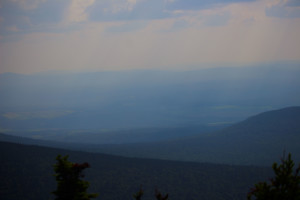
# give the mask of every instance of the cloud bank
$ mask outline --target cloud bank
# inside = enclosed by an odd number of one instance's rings
[[[241,66],[256,63],[283,61],[299,61],[300,57],[300,20],[299,1],[295,0],[222,0],[205,1],[187,0],[107,0],[100,1],[90,0],[3,0],[0,4],[0,73],[8,72],[31,73],[52,70],[92,71],[105,70],[140,69],[189,69],[203,67],[228,65]]]

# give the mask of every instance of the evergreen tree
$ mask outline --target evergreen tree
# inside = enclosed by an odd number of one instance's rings
[[[162,195],[156,188],[155,193],[155,195],[157,200],[167,200],[168,198],[168,194],[164,195]]]
[[[157,200],[167,200],[168,198],[168,194],[164,195],[162,195],[156,188],[155,192],[155,196]],[[139,191],[135,194],[132,196],[136,199],[134,200],[141,200],[143,195],[144,195],[144,190],[143,192],[142,186]]]
[[[278,167],[278,163],[274,163],[272,167],[276,176],[270,180],[270,185],[266,182],[261,182],[255,185],[255,186],[248,194],[248,200],[252,200],[252,197],[255,197],[256,200],[300,200],[300,175],[299,177],[300,165],[293,174],[293,168],[295,164],[291,158],[291,154],[289,154],[287,159],[282,158],[281,163]]]
[[[135,194],[132,196],[137,200],[141,200],[141,199],[144,194],[144,190],[143,192],[142,186],[139,191]]]
[[[80,179],[84,177],[82,171],[87,168],[90,167],[88,163],[79,164],[68,161],[68,156],[64,156],[58,155],[56,159],[58,161],[57,162],[54,166],[55,175],[57,183],[57,189],[52,193],[56,195],[56,200],[88,200],[92,198],[94,198],[98,196],[97,194],[89,194],[87,193],[87,189],[89,186],[89,182]]]

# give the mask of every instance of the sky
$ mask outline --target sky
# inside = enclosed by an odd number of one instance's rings
[[[287,61],[300,62],[300,0],[0,0],[0,73],[10,72],[27,74],[61,70],[66,71],[91,71],[141,69],[193,69],[220,66],[248,66],[252,64]]]

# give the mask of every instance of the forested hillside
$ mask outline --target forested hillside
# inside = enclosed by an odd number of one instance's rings
[[[132,195],[138,191],[141,185],[145,191],[145,199],[153,199],[154,191],[157,187],[162,193],[169,193],[170,199],[178,200],[187,199],[220,200],[245,199],[250,187],[252,187],[254,183],[272,176],[272,168],[234,166],[210,164],[203,164],[186,162],[179,162],[145,159],[137,159],[120,157],[101,154],[77,152],[57,149],[0,142],[0,149],[1,153],[0,160],[0,174],[1,178],[0,187],[1,199],[6,200],[24,199],[37,200],[49,199],[51,197],[50,193],[55,189],[55,184],[52,167],[58,154],[66,155],[70,155],[70,160],[74,162],[90,162],[91,168],[86,170],[86,180],[91,182],[90,192],[100,193],[98,199],[112,200],[121,199],[132,199]]]
[[[232,164],[253,165],[262,165],[269,166],[282,155],[283,151],[291,152],[294,156],[295,161],[300,162],[300,107],[290,107],[282,109],[267,112],[251,117],[246,120],[219,131],[180,139],[163,142],[148,144],[113,145],[99,146],[93,149],[87,146],[86,148],[91,150],[113,154],[121,155],[132,156],[177,160],[187,161],[208,162]]]
[[[95,135],[93,144],[85,143],[71,143],[54,142],[42,140],[35,140],[22,137],[18,137],[4,134],[0,134],[0,141],[15,142],[22,144],[33,144],[92,152],[99,152],[132,157],[151,158],[174,160],[231,164],[246,165],[260,165],[269,166],[282,155],[284,151],[293,153],[296,162],[300,162],[300,148],[299,144],[300,138],[300,107],[290,107],[282,109],[263,113],[251,117],[246,120],[221,130],[213,132],[196,134],[197,129],[190,128],[154,129],[143,130],[147,137],[152,137],[159,134],[167,134],[167,136],[161,136],[161,138],[168,138],[172,137],[172,130],[176,132],[174,137],[179,137],[179,135],[185,135],[186,131],[190,133],[179,139],[171,139],[161,142],[140,142],[114,145],[110,144],[102,145],[96,145],[104,141],[96,141],[103,136]],[[139,132],[135,132],[131,136],[129,131],[124,133],[120,132],[106,137],[111,139],[118,135],[122,135],[122,137],[132,137],[127,140],[133,141],[135,136],[139,140]],[[89,137],[88,133],[82,137]]]

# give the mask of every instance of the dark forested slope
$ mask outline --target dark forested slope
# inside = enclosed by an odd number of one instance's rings
[[[54,180],[52,166],[55,162],[55,158],[58,154],[69,155],[72,162],[90,162],[91,168],[86,170],[86,179],[91,182],[90,191],[99,193],[98,199],[113,200],[124,199],[132,199],[132,194],[138,191],[141,183],[145,191],[145,199],[154,199],[153,196],[155,188],[159,189],[164,193],[169,193],[171,199],[178,200],[187,199],[218,200],[226,199],[230,200],[235,199],[245,199],[250,187],[255,183],[268,177],[272,176],[271,168],[230,166],[224,165],[190,163],[145,159],[140,159],[126,158],[101,154],[86,153],[34,146],[30,146],[4,142],[0,142],[0,149],[1,153],[0,160],[0,174],[1,178],[0,187],[0,195],[3,200],[21,199],[40,200],[51,198],[50,192],[54,190],[56,184]]]
[[[208,162],[250,165],[271,165],[273,161],[278,159],[284,151],[292,153],[296,161],[300,162],[300,107],[291,107],[262,113],[222,130],[207,134],[199,134],[198,136],[183,138],[179,140],[174,140],[166,142],[147,144],[115,145],[110,145],[99,147],[95,150],[120,155],[144,157],[189,161]]]

